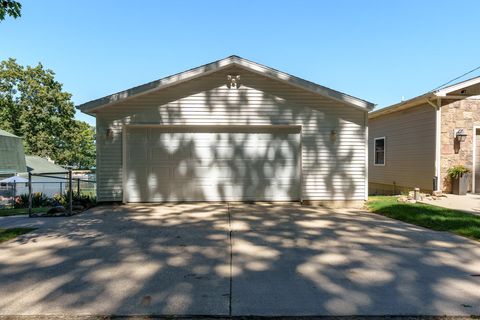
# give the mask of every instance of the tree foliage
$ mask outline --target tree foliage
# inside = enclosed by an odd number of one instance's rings
[[[21,16],[21,5],[19,2],[11,0],[0,0],[0,21],[4,20],[5,19],[7,15],[12,17],[16,19],[17,18]]]
[[[40,63],[34,67],[25,67],[18,64],[14,58],[0,62],[0,128],[22,137],[26,153],[51,158],[60,164],[83,168],[87,168],[93,166],[95,162],[94,128],[90,127],[87,123],[74,119],[75,112],[74,105],[71,99],[71,94],[62,90],[62,84],[55,80],[53,71],[46,69]]]

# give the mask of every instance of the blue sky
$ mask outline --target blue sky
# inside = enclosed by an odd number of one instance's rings
[[[245,0],[241,1],[191,1],[61,0],[19,0],[23,6],[22,18],[14,20],[10,18],[0,23],[0,59],[14,57],[22,64],[34,64],[41,62],[48,68],[54,70],[67,91],[72,93],[74,102],[78,104],[235,54],[370,101],[382,107],[428,91],[457,76],[480,65],[480,1],[417,1],[373,1],[320,1],[264,1]],[[94,123],[94,118],[77,113],[77,118]],[[479,70],[468,77],[480,75]]]

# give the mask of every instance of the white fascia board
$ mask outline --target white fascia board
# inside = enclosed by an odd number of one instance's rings
[[[449,93],[474,85],[479,84],[480,82],[480,77],[476,77],[453,85],[439,90],[435,91],[435,94],[440,97],[444,97],[445,96]]]
[[[224,59],[199,67],[148,83],[79,105],[76,107],[85,113],[93,115],[95,110],[109,106],[121,101],[142,95],[174,85],[197,78],[198,77],[210,74],[233,65],[241,67],[249,71],[295,86],[349,105],[367,111],[372,110],[375,105],[369,102],[343,93],[288,74],[236,56],[231,56]]]
[[[431,93],[427,93],[422,95],[421,95],[411,99],[380,109],[369,113],[369,119],[371,119],[384,115],[398,111],[407,109],[426,102],[426,101],[436,97],[435,94]]]

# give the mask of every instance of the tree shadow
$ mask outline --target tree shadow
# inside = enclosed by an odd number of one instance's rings
[[[480,254],[479,244],[447,233],[440,233],[357,210],[340,210],[334,212],[295,205],[256,205],[239,204],[231,206],[233,237],[233,262],[232,283],[233,300],[232,309],[235,315],[406,315],[467,315],[480,313],[480,282],[472,274],[478,273]]]
[[[178,204],[159,208],[152,206],[117,207],[114,211],[109,206],[96,208],[87,213],[67,219],[58,219],[56,224],[42,228],[0,248],[2,255],[0,263],[1,294],[0,309],[2,314],[146,314],[157,313],[168,314],[179,313],[208,314],[213,311],[221,315],[228,314],[229,289],[228,272],[229,247],[227,211],[223,205],[213,204]]]
[[[78,216],[59,219],[0,247],[0,308],[1,314],[94,314],[229,315],[230,308],[233,315],[394,315],[403,314],[460,315],[480,313],[480,284],[473,274],[477,274],[480,261],[480,250],[477,243],[446,233],[436,232],[357,210],[342,210],[332,211],[293,204],[186,203],[182,204],[111,206],[98,207]]]
[[[98,189],[100,201],[123,201],[122,170],[122,131],[124,125],[157,125],[157,127],[127,127],[127,155],[126,182],[136,195],[129,202],[193,200],[284,200],[364,200],[365,191],[364,112],[304,90],[287,85],[234,65],[218,72],[105,108],[97,113],[97,126],[102,127],[114,127],[115,136],[110,140],[98,135]],[[242,84],[239,89],[228,89],[225,83],[227,74],[241,73]],[[137,141],[132,137],[135,131],[140,131]],[[226,171],[231,177],[221,177]],[[198,133],[205,133],[201,141]],[[228,149],[222,154],[220,148]],[[216,179],[211,179],[217,174],[221,175]],[[160,132],[164,138],[157,136]]]

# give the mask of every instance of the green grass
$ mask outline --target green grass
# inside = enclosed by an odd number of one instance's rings
[[[397,197],[391,196],[372,196],[367,203],[368,210],[381,215],[413,224],[437,231],[447,231],[462,236],[470,238],[475,240],[480,241],[480,216],[470,214],[455,210],[435,206],[426,204],[397,202]]]
[[[23,215],[28,214],[28,208],[0,208],[0,217],[5,216]],[[32,208],[32,212],[35,213],[41,213],[46,212],[51,208],[49,207],[41,207],[37,208]]]
[[[34,230],[36,229],[34,228],[0,228],[0,243],[7,241],[16,237],[20,235],[25,234]]]

